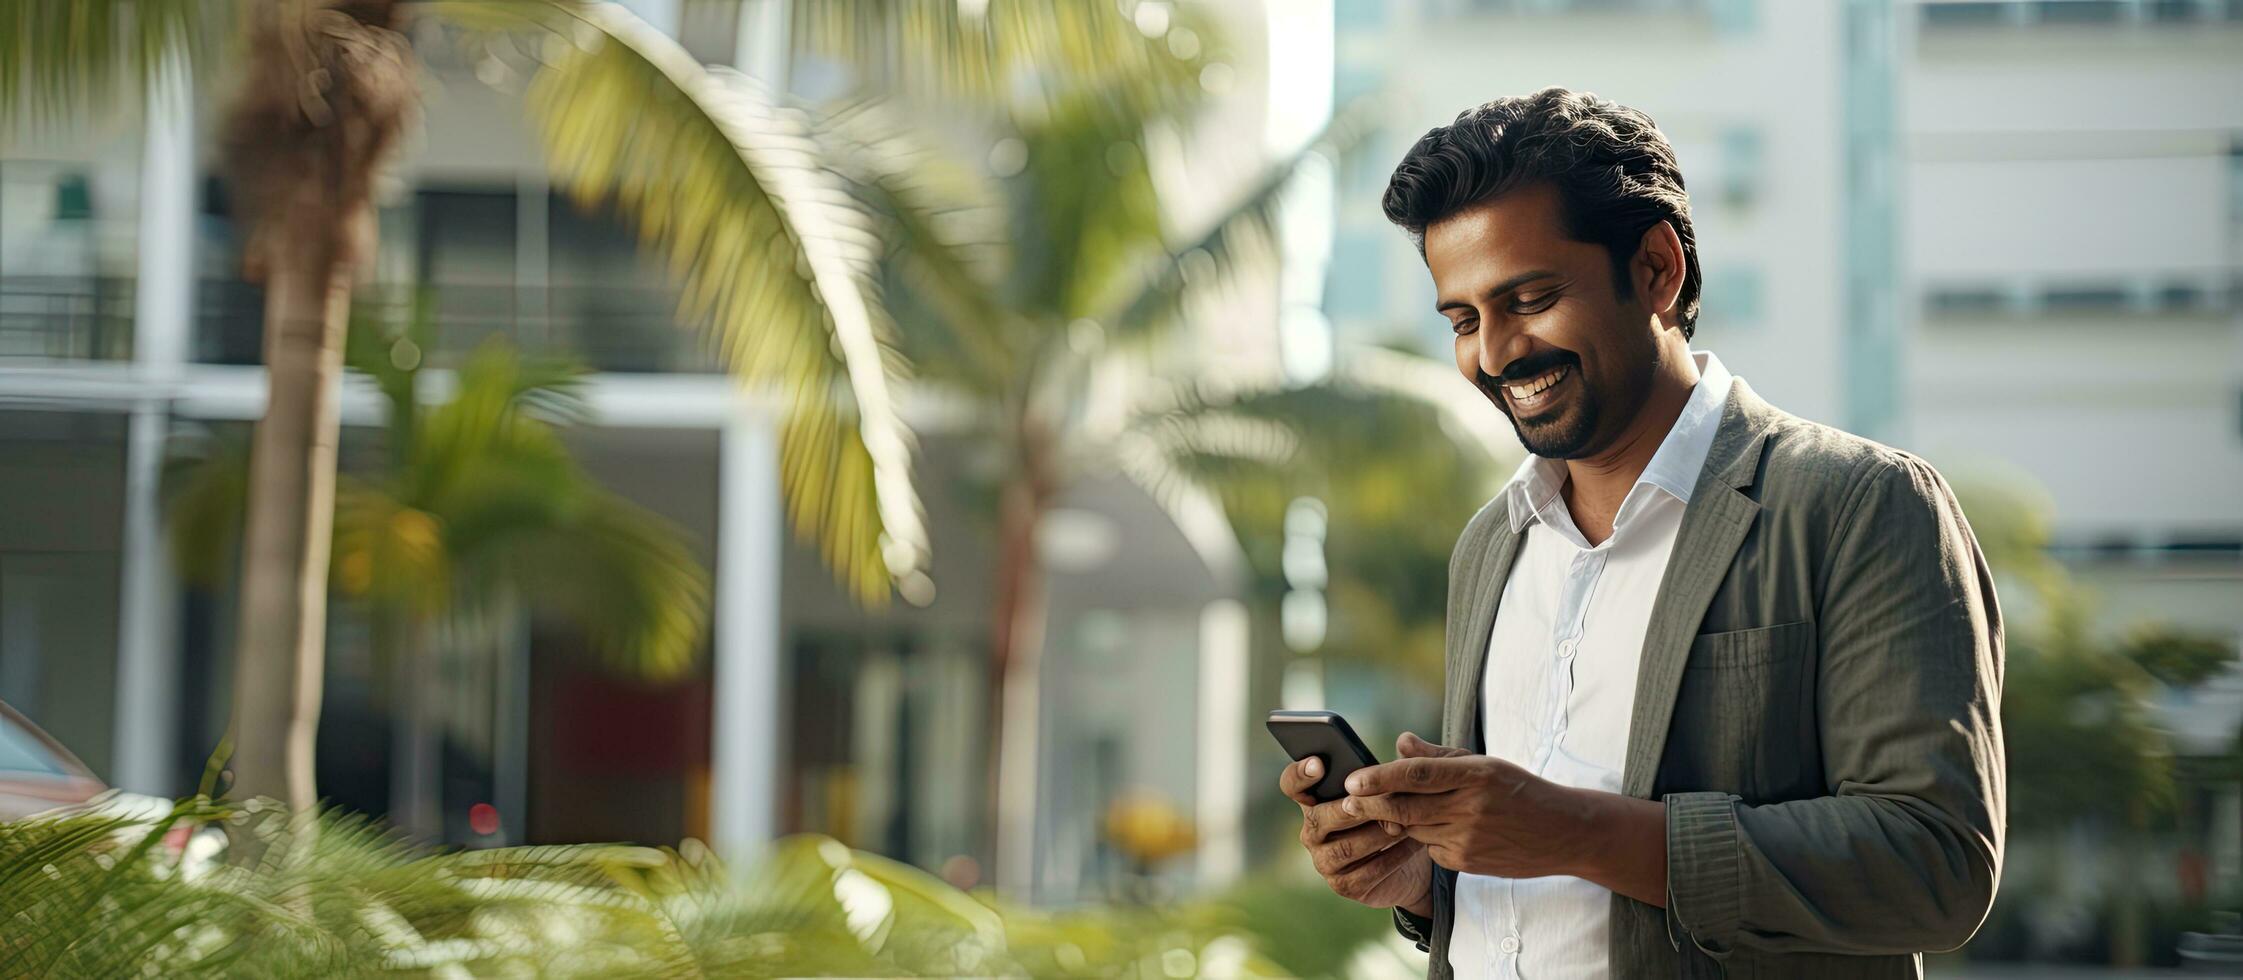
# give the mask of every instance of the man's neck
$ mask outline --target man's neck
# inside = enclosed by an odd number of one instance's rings
[[[1577,527],[1593,546],[1610,536],[1617,511],[1673,427],[1699,378],[1694,358],[1685,351],[1663,362],[1652,378],[1651,391],[1635,417],[1613,442],[1598,454],[1566,461],[1568,479],[1563,491],[1568,510]]]

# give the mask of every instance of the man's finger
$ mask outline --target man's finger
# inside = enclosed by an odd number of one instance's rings
[[[1414,846],[1390,846],[1326,876],[1334,890],[1344,895],[1365,895],[1416,859],[1419,849]]]
[[[1465,749],[1442,745],[1425,740],[1411,732],[1404,732],[1397,738],[1396,747],[1398,756],[1402,758],[1417,758],[1465,756],[1474,754]]]
[[[1433,793],[1454,790],[1467,784],[1474,772],[1474,757],[1464,756],[1403,759],[1362,768],[1349,775],[1344,785],[1351,796],[1370,796],[1394,793]]]
[[[1342,806],[1343,800],[1309,806],[1304,813],[1304,840],[1312,844],[1320,843],[1337,833],[1368,823],[1368,818],[1348,812]]]
[[[1411,839],[1392,837],[1370,826],[1359,826],[1347,830],[1336,832],[1314,848],[1313,860],[1320,873],[1328,877],[1342,872],[1356,864],[1374,857],[1380,852],[1405,843],[1414,843]]]
[[[1421,824],[1445,822],[1442,811],[1449,802],[1449,794],[1411,794],[1405,793],[1363,797],[1351,796],[1342,802],[1362,821],[1377,821],[1397,824],[1405,828]]]
[[[1319,803],[1309,792],[1323,776],[1323,762],[1319,757],[1312,757],[1292,763],[1285,767],[1280,776],[1280,788],[1284,794],[1305,807]]]

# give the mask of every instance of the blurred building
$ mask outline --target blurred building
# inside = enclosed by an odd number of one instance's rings
[[[515,622],[478,648],[445,651],[441,809],[453,843],[705,838],[738,849],[782,832],[813,831],[966,877],[985,865],[989,539],[968,486],[985,453],[962,438],[939,391],[906,396],[936,551],[934,605],[867,613],[844,600],[813,553],[781,528],[776,432],[767,403],[723,376],[697,335],[672,321],[673,294],[624,226],[553,195],[520,107],[521,78],[424,30],[414,36],[427,65],[425,116],[383,201],[381,252],[367,301],[428,289],[439,316],[438,364],[493,334],[589,360],[594,423],[569,435],[583,463],[610,487],[687,528],[716,577],[716,623],[705,670],[688,683],[654,688],[615,680],[567,656],[582,639],[549,623]],[[241,281],[223,185],[211,171],[215,98],[174,76],[143,107],[0,141],[0,693],[120,786],[157,793],[188,792],[223,729],[231,688],[232,596],[180,587],[167,562],[162,469],[179,440],[251,422],[262,412],[261,292]],[[1149,793],[1198,818],[1200,864],[1171,869],[1177,884],[1227,879],[1242,864],[1246,628],[1236,541],[1178,519],[1133,485],[1118,480],[1081,485],[1046,530],[1051,595],[1031,869],[1013,880],[1042,900],[1069,901],[1099,892],[1120,864],[1098,827],[1112,799]],[[333,611],[321,749],[322,792],[377,813],[387,805],[387,728],[362,623],[340,602]],[[702,58],[771,78],[788,74],[786,2],[642,0],[631,5]],[[1241,5],[1237,93],[1215,117],[1258,123],[1269,111],[1260,7]],[[1235,353],[1269,342],[1275,300],[1248,289],[1246,311],[1205,343]],[[380,421],[373,392],[352,381],[344,397],[346,459]],[[1203,155],[1199,138],[1185,149],[1243,176],[1263,149]],[[498,807],[500,832],[477,835],[465,815],[478,802]]]
[[[1909,53],[1901,77],[1904,290],[1915,321],[1905,343],[1901,438],[1956,476],[2029,481],[2053,504],[2053,549],[2092,596],[2099,625],[2114,633],[2151,622],[2243,641],[2243,52],[2243,4],[2184,1],[1922,3],[1906,9]],[[2151,893],[2231,894],[2243,877],[2243,797],[2230,782],[2182,782],[2179,805],[2182,839],[2156,853],[2105,858],[2090,875],[2058,876],[2083,906],[2107,883],[2134,880]],[[2164,697],[2161,718],[2180,756],[2223,757],[2234,751],[2243,714],[2243,671],[2233,669],[2203,686]]]
[[[1915,323],[1905,342],[1904,440],[1958,475],[1973,467],[2023,473],[2045,490],[2054,506],[2056,545],[2067,562],[2098,594],[2113,626],[2147,618],[2243,638],[2243,393],[2243,7],[2228,2],[1929,2],[1908,9],[1912,52],[1901,75],[1906,282]]]

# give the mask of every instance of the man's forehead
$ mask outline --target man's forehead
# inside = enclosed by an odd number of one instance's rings
[[[1425,234],[1425,250],[1428,263],[1467,257],[1484,260],[1515,253],[1548,257],[1552,249],[1566,240],[1557,205],[1557,196],[1547,183],[1519,188],[1475,204],[1427,226]]]

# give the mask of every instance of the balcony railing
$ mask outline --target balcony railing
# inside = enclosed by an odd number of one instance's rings
[[[664,289],[557,285],[534,291],[521,291],[510,285],[443,285],[432,287],[437,339],[430,357],[439,365],[450,364],[491,336],[506,337],[525,350],[575,356],[597,371],[649,373],[714,373],[721,368],[703,332],[679,325],[674,317],[675,295]],[[262,361],[263,290],[239,280],[205,280],[198,285],[196,359],[205,363],[256,364]],[[401,322],[409,315],[414,291],[402,286],[374,286],[360,289],[353,299],[358,314]]]
[[[131,357],[133,279],[87,276],[24,276],[0,275],[0,360],[119,360]]]

